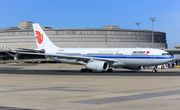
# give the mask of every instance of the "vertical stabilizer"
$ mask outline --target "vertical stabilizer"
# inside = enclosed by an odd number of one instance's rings
[[[38,49],[43,49],[47,50],[48,48],[48,50],[53,48],[57,48],[57,46],[56,46],[52,43],[48,37],[42,29],[38,23],[34,23],[33,25],[32,23],[34,32],[37,45]]]

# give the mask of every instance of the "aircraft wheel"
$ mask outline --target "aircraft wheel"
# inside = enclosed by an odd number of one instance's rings
[[[105,72],[113,72],[113,69],[109,68],[111,69],[106,70],[108,71],[102,71]]]
[[[152,70],[153,73],[157,73],[157,70]]]
[[[87,72],[91,73],[93,71],[89,69],[86,69],[86,73]]]
[[[113,72],[113,68],[112,70],[111,68],[106,71],[108,72]]]
[[[81,72],[92,72],[92,70],[88,69],[81,69]]]
[[[81,69],[81,72],[86,72],[85,69]]]

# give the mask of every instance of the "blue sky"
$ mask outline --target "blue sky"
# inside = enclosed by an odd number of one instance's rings
[[[17,27],[20,21],[32,21],[38,23],[42,26],[49,26],[55,28],[101,28],[105,25],[117,25],[123,29],[137,29],[136,22],[140,22],[141,23],[139,28],[143,30],[152,30],[152,23],[148,17],[155,17],[157,18],[154,24],[154,30],[159,31],[166,32],[167,42],[169,48],[173,48],[175,44],[180,46],[180,0],[0,0],[0,28]]]

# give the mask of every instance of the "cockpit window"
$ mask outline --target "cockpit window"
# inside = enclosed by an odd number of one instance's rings
[[[169,53],[162,53],[162,55],[169,55]]]

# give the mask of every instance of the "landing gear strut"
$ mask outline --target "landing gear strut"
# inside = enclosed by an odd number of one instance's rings
[[[154,67],[153,68],[152,72],[155,73],[157,73],[156,66]]]

